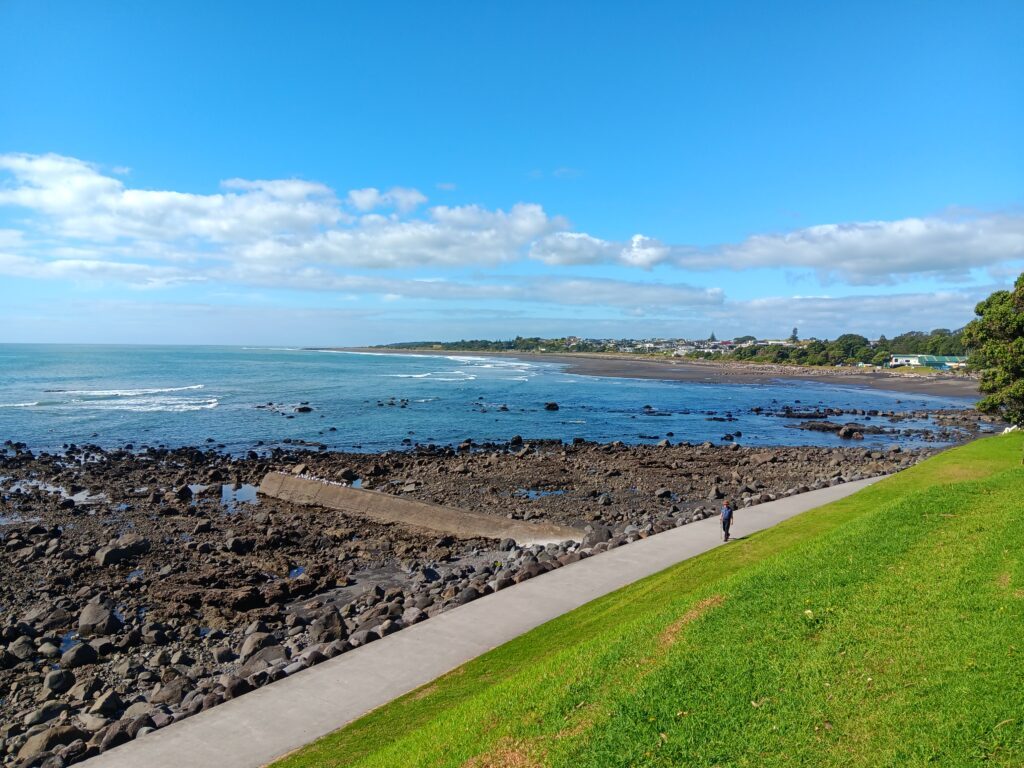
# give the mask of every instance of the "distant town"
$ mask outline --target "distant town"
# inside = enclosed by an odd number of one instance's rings
[[[380,346],[387,349],[485,352],[576,353],[606,353],[713,360],[729,360],[781,364],[820,366],[899,367],[925,367],[940,370],[966,369],[968,358],[960,330],[936,329],[929,332],[912,331],[889,339],[884,336],[872,340],[857,334],[844,334],[834,339],[800,338],[798,328],[785,338],[759,338],[749,335],[719,340],[713,332],[706,339],[666,338],[626,339],[603,339],[569,336],[558,338],[518,337],[508,340],[463,340],[452,342],[428,341],[395,343]]]

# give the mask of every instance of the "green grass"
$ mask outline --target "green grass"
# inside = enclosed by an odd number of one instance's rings
[[[988,438],[945,453],[859,493],[673,567],[554,620],[277,763],[279,768],[326,766],[463,766],[470,768],[520,768],[527,766],[1024,766],[1024,472],[1020,459],[1024,436]]]

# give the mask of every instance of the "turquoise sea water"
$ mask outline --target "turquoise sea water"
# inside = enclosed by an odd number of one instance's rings
[[[776,409],[783,405],[898,410],[967,407],[970,400],[914,395],[813,382],[772,381],[758,384],[712,384],[591,377],[565,374],[562,365],[472,356],[418,356],[358,354],[275,348],[0,345],[0,440],[22,441],[34,450],[54,450],[69,442],[115,446],[220,444],[234,452],[295,439],[319,443],[333,449],[374,451],[424,443],[504,441],[517,434],[529,439],[585,439],[645,443],[668,436],[674,442],[719,441],[725,433],[740,430],[743,445],[846,445],[835,436],[786,428],[795,421],[751,413],[753,407]],[[859,445],[912,444],[914,440],[889,436],[870,437]],[[559,411],[544,410],[546,402],[558,402]],[[301,403],[308,403],[312,412],[296,413]],[[737,421],[710,421],[729,414]],[[925,425],[904,421],[899,428]]]

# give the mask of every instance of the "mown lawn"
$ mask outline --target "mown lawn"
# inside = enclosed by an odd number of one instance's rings
[[[534,766],[1024,766],[1024,468],[1021,464],[1024,435],[988,438],[948,452],[848,498],[673,567],[552,621],[277,763],[280,768],[323,766],[448,766],[472,768],[524,768]]]

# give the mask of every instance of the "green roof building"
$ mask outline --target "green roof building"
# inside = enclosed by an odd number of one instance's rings
[[[928,367],[943,370],[947,370],[966,367],[967,361],[967,356],[951,356],[916,354],[893,354],[890,358],[889,367],[899,367],[903,366],[918,367]]]

